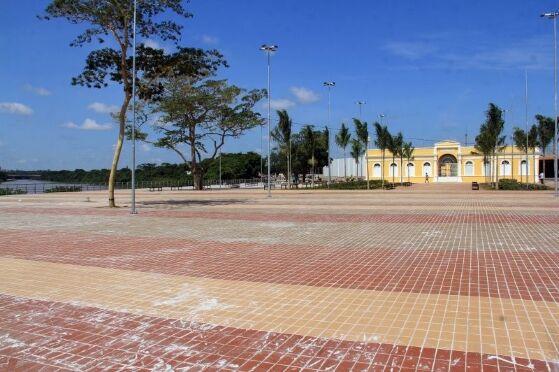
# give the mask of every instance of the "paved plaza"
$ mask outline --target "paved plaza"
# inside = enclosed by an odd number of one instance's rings
[[[130,215],[127,208],[106,209],[106,193],[65,193],[0,197],[0,370],[272,370],[484,370],[559,371],[559,203],[550,192],[512,192],[470,191],[466,185],[417,185],[410,188],[385,191],[275,191],[271,199],[261,190],[138,192],[139,215]],[[121,191],[116,198],[121,206],[128,204],[128,195]]]

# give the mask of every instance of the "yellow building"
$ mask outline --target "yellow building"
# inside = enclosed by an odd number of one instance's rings
[[[485,164],[483,156],[472,146],[463,146],[458,142],[449,140],[436,143],[433,147],[416,148],[411,162],[404,158],[401,165],[398,156],[394,161],[390,152],[386,151],[383,165],[381,149],[372,149],[368,151],[368,172],[370,179],[381,179],[384,167],[384,178],[389,181],[401,182],[424,183],[427,174],[430,182],[489,182],[504,178],[513,178],[519,181],[535,183],[538,179],[539,153],[526,155],[517,148],[508,146]]]

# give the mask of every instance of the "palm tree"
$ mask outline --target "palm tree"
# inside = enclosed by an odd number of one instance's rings
[[[292,125],[292,121],[287,111],[285,110],[277,110],[277,114],[279,118],[278,124],[274,129],[271,134],[272,138],[278,142],[281,150],[286,153],[287,165],[287,173],[288,187],[291,188],[291,145]]]
[[[359,178],[359,160],[363,153],[363,146],[361,141],[355,139],[351,141],[351,149],[350,154],[355,161],[357,166],[357,178]]]
[[[369,185],[368,168],[368,143],[369,139],[368,126],[367,122],[355,118],[353,119],[357,138],[361,143],[365,151],[365,158],[366,156],[365,163],[366,175],[367,185]]]
[[[533,162],[534,176],[536,171],[535,162],[535,152],[537,147],[542,145],[539,143],[538,134],[538,126],[534,124],[529,128],[528,135],[527,147],[532,151],[533,158]],[[529,174],[529,172],[526,173]],[[529,171],[529,166],[528,169]]]
[[[377,147],[381,150],[382,157],[381,176],[382,188],[384,188],[384,173],[385,153],[389,146],[391,136],[388,130],[387,126],[382,126],[380,123],[376,122],[374,124],[376,138],[375,143]]]
[[[527,147],[528,141],[527,134],[523,129],[516,127],[515,126],[513,133],[513,139],[515,146],[526,154],[526,160],[528,157],[528,145]],[[522,182],[522,165],[520,168],[520,182]],[[526,180],[528,183],[528,177],[526,174]],[[528,166],[525,168],[528,169]]]
[[[393,183],[395,183],[395,174],[394,169],[392,166],[392,164],[395,164],[396,156],[398,156],[400,149],[402,146],[403,140],[403,136],[401,132],[400,131],[397,135],[393,136],[390,136],[388,149],[392,154],[392,161],[391,165],[389,169],[391,169]]]
[[[483,153],[484,157],[484,164],[486,164],[490,155],[492,157],[488,160],[497,162],[497,153],[505,147],[505,142],[506,136],[502,135],[504,127],[504,121],[502,118],[502,110],[497,105],[490,103],[487,111],[486,112],[486,121],[481,125],[479,134],[476,138],[476,144],[475,146],[477,150]],[[495,164],[497,169],[495,187],[497,187],[498,179],[498,164]]]
[[[347,128],[343,122],[339,132],[338,133],[335,138],[336,142],[337,145],[343,149],[344,155],[344,180],[347,176],[346,169],[346,149],[351,139],[351,135],[348,128]]]
[[[314,188],[314,173],[315,159],[316,137],[316,133],[311,125],[306,125],[302,131],[303,138],[305,145],[310,152],[310,159],[308,159],[311,166],[311,172],[312,178],[311,181]]]
[[[411,160],[414,160],[413,154],[415,149],[412,143],[410,142],[405,142],[403,145],[403,149],[402,153],[404,158],[406,158],[407,164],[409,164]],[[409,165],[407,165],[407,170],[408,182],[410,182],[410,176]]]
[[[486,128],[486,124],[483,124],[480,129],[480,133],[476,136],[475,141],[475,146],[474,144],[475,149],[483,155],[483,162],[484,170],[487,171],[487,164],[490,163],[490,173],[492,169],[492,165],[489,161],[493,149],[489,132]],[[485,172],[486,183],[488,178],[487,172]]]
[[[542,150],[542,154],[544,158],[543,165],[543,172],[545,176],[546,170],[545,157],[546,151],[546,147],[550,144],[553,139],[554,135],[554,122],[553,118],[547,117],[540,115],[536,115],[535,117],[538,122],[538,127],[537,125],[538,133],[538,141],[540,146]]]

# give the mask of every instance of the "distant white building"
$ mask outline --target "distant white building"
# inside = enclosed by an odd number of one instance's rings
[[[365,159],[365,155],[363,155],[360,160],[358,165],[353,158],[342,158],[334,159],[331,164],[331,176],[335,178],[338,177],[344,178],[344,163],[346,168],[346,177],[357,177],[357,171],[359,167],[359,177],[365,177],[365,165],[366,161]],[[326,178],[328,177],[328,166],[323,167],[323,177]]]

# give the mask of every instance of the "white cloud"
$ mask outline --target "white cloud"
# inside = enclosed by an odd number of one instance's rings
[[[88,109],[89,109],[98,113],[108,114],[117,112],[119,111],[119,107],[114,105],[108,105],[103,103],[95,102],[88,105]]]
[[[24,89],[28,91],[36,94],[40,96],[49,96],[53,93],[52,92],[45,88],[41,87],[37,87],[33,86],[30,84],[26,84],[25,86],[24,84]]]
[[[292,101],[288,99],[272,99],[271,102],[271,109],[276,110],[281,110],[290,108],[294,106],[295,106],[295,102]],[[267,100],[262,103],[262,108],[267,108],[268,106],[268,102]]]
[[[33,110],[29,107],[23,104],[14,102],[0,102],[0,112],[4,112],[14,114],[25,115],[29,115],[33,114]]]
[[[319,98],[318,94],[317,94],[311,90],[303,87],[291,87],[290,89],[292,93],[297,99],[300,103],[306,104],[315,102],[319,100]]]
[[[146,143],[142,143],[141,145],[141,149],[145,152],[147,152],[151,151],[151,147],[147,144]]]
[[[100,124],[95,121],[95,120],[88,118],[84,120],[84,121],[81,125],[77,125],[77,124],[73,122],[69,122],[62,125],[62,127],[70,129],[74,129],[90,131],[101,131],[108,130],[112,129],[112,125],[108,123],[106,124]]]
[[[437,49],[435,46],[427,42],[419,41],[408,42],[404,41],[393,41],[385,44],[384,49],[388,51],[397,56],[405,58],[411,60],[416,60],[426,56],[435,52]]]
[[[202,35],[201,40],[203,43],[208,44],[217,44],[219,41],[220,40],[216,37],[208,35]]]

